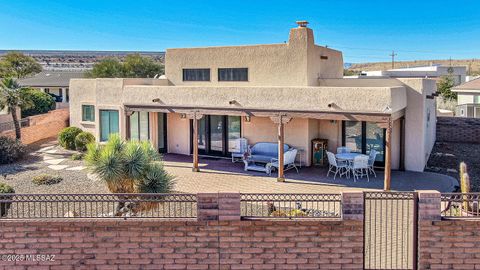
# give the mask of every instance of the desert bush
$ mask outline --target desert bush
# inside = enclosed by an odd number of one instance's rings
[[[18,160],[24,156],[26,152],[25,146],[19,141],[16,140],[9,137],[4,136],[0,136],[0,164],[5,164],[14,162]]]
[[[0,217],[3,217],[7,215],[9,210],[11,206],[11,202],[2,202],[4,203],[0,203]],[[10,186],[4,183],[0,183],[0,194],[15,193],[15,190]]]
[[[82,153],[74,153],[73,155],[72,153],[71,159],[74,160],[82,160],[84,156],[84,154]]]
[[[32,182],[37,185],[49,185],[56,184],[62,181],[63,179],[62,177],[58,176],[51,175],[47,174],[42,174],[40,175],[35,176],[32,178]]]
[[[4,183],[0,183],[0,194],[9,193],[15,193],[14,188],[10,186],[9,185]]]
[[[75,127],[68,127],[66,128],[65,128],[60,132],[58,136],[59,144],[63,147],[70,150],[75,150],[75,137],[83,131],[79,128]]]
[[[75,147],[77,151],[82,151],[82,152],[87,150],[87,146],[90,142],[91,143],[95,142],[95,138],[94,135],[88,132],[80,132],[75,138]]]

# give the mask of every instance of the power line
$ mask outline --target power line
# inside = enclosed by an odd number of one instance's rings
[[[392,69],[394,69],[395,63],[395,56],[397,56],[397,55],[393,49],[392,52],[390,55],[392,58]]]

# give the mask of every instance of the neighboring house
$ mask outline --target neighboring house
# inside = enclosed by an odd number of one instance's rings
[[[480,118],[480,78],[477,78],[452,88],[452,91],[457,93],[458,96],[457,101],[458,104],[456,110],[456,116],[463,117]]]
[[[328,149],[335,153],[337,146],[346,145],[359,152],[368,153],[372,147],[379,151],[377,158],[379,167],[385,165],[395,169],[423,171],[435,140],[435,100],[428,97],[437,90],[435,81],[427,79],[343,79],[343,57],[340,51],[315,45],[313,31],[301,22],[298,28],[291,29],[288,42],[280,44],[176,49],[168,49],[166,53],[166,76],[162,79],[72,79],[70,83],[70,115],[71,124],[93,133],[99,141],[105,141],[111,133],[119,133],[123,138],[148,139],[162,152],[189,155],[194,154],[194,170],[198,169],[196,150],[202,155],[228,157],[230,153],[238,150],[236,140],[241,137],[245,137],[250,145],[260,142],[284,142],[303,151],[304,159],[309,166],[312,159],[311,140],[315,138],[328,139]]]
[[[381,77],[404,78],[427,78],[438,79],[443,76],[450,75],[453,77],[455,85],[463,84],[466,80],[467,70],[467,66],[451,66],[432,65],[430,66],[423,66],[403,68],[384,70],[386,71],[363,71],[361,76],[374,77]]]
[[[84,71],[56,71],[46,70],[48,71],[43,71],[31,77],[22,79],[19,80],[20,85],[29,87],[36,88],[47,93],[53,94],[58,97],[57,102],[68,103],[69,101],[69,87],[70,79],[75,78],[84,78]]]

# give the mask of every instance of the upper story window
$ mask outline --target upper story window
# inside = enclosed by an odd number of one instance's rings
[[[218,81],[248,81],[248,68],[219,68],[218,71]]]
[[[183,69],[183,81],[210,81],[210,69]]]

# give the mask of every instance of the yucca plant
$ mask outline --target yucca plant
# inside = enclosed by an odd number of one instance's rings
[[[133,140],[129,141],[125,141],[120,138],[118,133],[110,136],[108,141],[103,145],[95,143],[88,144],[85,159],[88,168],[102,180],[105,182],[109,190],[114,193],[168,193],[172,191],[174,184],[174,177],[165,171],[161,157],[157,152],[150,142]],[[150,209],[156,204],[148,203],[143,203],[135,206],[134,211]],[[124,207],[121,203],[119,208]]]

